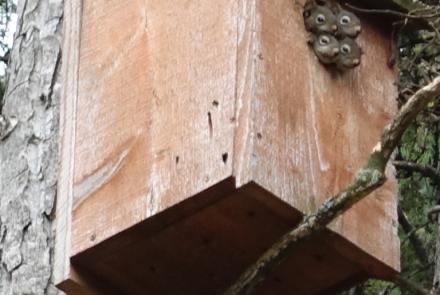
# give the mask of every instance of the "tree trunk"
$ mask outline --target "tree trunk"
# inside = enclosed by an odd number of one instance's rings
[[[63,0],[19,0],[17,12],[18,16],[17,30],[11,56],[6,94],[0,106],[2,122],[6,122],[8,131],[0,134],[0,294],[6,295],[15,294],[57,294],[51,278],[52,266],[53,233],[52,225],[56,192],[60,89],[60,68]]]

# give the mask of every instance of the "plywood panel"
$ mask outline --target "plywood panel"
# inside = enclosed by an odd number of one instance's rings
[[[394,77],[394,72],[387,67],[389,41],[380,29],[371,25],[374,20],[363,20],[364,30],[358,41],[366,53],[360,67],[343,73],[328,69],[321,64],[307,45],[301,10],[302,4],[287,0],[278,0],[276,6],[266,1],[256,1],[256,35],[253,54],[256,71],[254,97],[250,109],[252,120],[247,134],[249,142],[253,143],[251,150],[241,167],[248,167],[248,170],[236,170],[237,178],[250,178],[287,202],[306,213],[311,212],[328,197],[340,190],[353,179],[354,174],[371,151],[385,125],[396,111]],[[390,181],[386,186],[363,202],[333,224],[332,228],[368,252],[378,257],[391,266],[398,268],[398,256],[389,253],[398,253],[399,246],[397,237],[396,204],[394,182]]]
[[[78,110],[76,117],[76,136],[74,180],[73,255],[170,206],[231,175],[233,142],[236,52],[236,2],[232,0],[213,1],[131,1],[129,5],[120,1],[86,0],[83,4],[83,16],[80,55]]]

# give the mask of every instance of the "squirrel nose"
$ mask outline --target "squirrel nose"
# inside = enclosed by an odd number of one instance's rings
[[[335,32],[336,32],[338,28],[337,25],[332,25],[331,28],[332,31]]]
[[[334,48],[332,52],[334,57],[335,56],[339,53],[339,48]]]
[[[361,26],[356,26],[355,29],[356,32],[359,33],[361,32]]]

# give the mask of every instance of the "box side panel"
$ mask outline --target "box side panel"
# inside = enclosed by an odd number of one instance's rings
[[[77,109],[73,197],[72,246],[72,255],[90,247],[111,236],[185,199],[231,175],[235,100],[237,26],[236,21],[237,3],[233,0],[210,1],[134,0],[129,3],[113,0],[84,0],[80,57],[78,105]]]
[[[357,41],[365,51],[360,67],[344,73],[330,70],[321,64],[307,44],[307,33],[304,28],[302,16],[302,5],[288,0],[279,0],[276,5],[266,1],[256,1],[256,43],[254,53],[256,72],[256,82],[255,97],[252,102],[252,121],[247,136],[254,142],[252,151],[245,160],[249,170],[235,172],[252,174],[252,179],[288,203],[305,213],[314,211],[325,199],[341,189],[352,180],[357,170],[368,156],[376,143],[383,128],[396,111],[394,77],[394,71],[387,67],[389,40],[388,36],[374,25],[374,20],[363,19],[363,32]],[[397,226],[395,186],[392,175],[388,173],[391,180],[381,189],[359,204],[331,225],[333,229],[368,253],[395,269],[399,269],[399,246],[397,234]]]

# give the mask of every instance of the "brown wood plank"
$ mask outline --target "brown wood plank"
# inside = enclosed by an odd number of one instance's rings
[[[65,76],[62,157],[57,215],[56,280],[71,288],[81,287],[84,280],[72,274],[69,259],[93,277],[93,281],[133,294],[186,291],[190,294],[218,293],[274,241],[297,222],[303,213],[311,212],[327,197],[347,184],[375,143],[380,132],[395,111],[394,72],[386,67],[389,41],[375,19],[363,19],[363,32],[359,40],[366,53],[359,68],[342,74],[329,71],[321,65],[306,44],[302,18],[302,5],[288,0],[272,2],[260,0],[190,0],[182,2],[169,0],[134,0],[129,4],[114,0],[67,1],[65,57]],[[308,294],[337,287],[362,272],[384,277],[399,269],[395,188],[392,180],[383,189],[356,206],[331,226],[332,230],[303,244],[261,290]],[[290,281],[292,274],[299,279]]]
[[[114,254],[124,248],[129,248],[140,241],[152,236],[161,231],[165,228],[173,224],[178,223],[182,220],[188,218],[205,207],[209,206],[235,191],[234,179],[230,178],[225,180],[174,206],[150,218],[146,221],[135,225],[117,235],[108,239],[97,247],[93,247],[73,257],[73,261],[78,264],[86,264],[90,261],[99,261]]]
[[[256,0],[239,0],[239,5],[237,35],[238,33],[237,48],[236,104],[236,112],[235,116],[237,122],[234,137],[234,175],[237,181],[237,186],[241,186],[252,181],[252,172],[251,162],[248,155],[252,154],[254,137],[248,135],[252,132],[253,116],[252,118],[253,99],[255,95],[256,83],[255,55],[256,45],[255,35],[256,19]]]
[[[72,295],[101,295],[105,294],[108,295],[119,294],[123,294],[121,291],[114,288],[111,288],[109,284],[103,284],[101,280],[95,278],[95,275],[91,273],[86,273],[83,271],[80,273],[78,272],[72,267],[69,274],[69,278],[63,281],[56,286],[67,294]]]
[[[344,73],[330,70],[321,65],[307,44],[302,15],[302,5],[288,0],[279,0],[275,6],[272,2],[256,1],[257,14],[255,44],[252,52],[256,75],[256,82],[250,114],[244,115],[253,118],[246,134],[251,145],[250,152],[240,158],[247,163],[236,165],[247,169],[235,169],[237,179],[251,179],[304,213],[311,212],[328,197],[340,190],[352,180],[357,170],[375,145],[383,128],[396,111],[394,77],[394,71],[386,66],[389,55],[389,35],[373,24],[375,19],[363,19],[363,31],[358,41],[366,53],[360,67]],[[330,227],[349,239],[365,251],[377,257],[390,267],[399,268],[399,242],[397,236],[397,224],[395,188],[392,173],[388,173],[390,181],[380,190],[356,206]]]
[[[250,184],[230,194],[225,195],[213,203],[182,219],[169,224],[158,231],[139,226],[131,233],[137,237],[133,242],[114,247],[110,253],[105,244],[112,241],[106,241],[92,249],[75,256],[73,262],[77,268],[100,277],[100,284],[112,286],[129,294],[220,294],[238,275],[279,237],[300,220],[301,214],[285,203],[281,202],[273,195],[254,184]],[[361,280],[357,275],[370,266],[381,267],[381,263],[376,259],[369,257],[353,244],[336,234],[327,231],[299,245],[286,262],[279,267],[258,290],[255,294],[294,294],[298,295],[315,294],[324,290],[331,290],[350,280],[355,283]],[[107,255],[99,255],[102,249]],[[366,266],[358,262],[368,261]],[[127,239],[120,236],[114,238]]]
[[[165,1],[133,1],[128,5],[119,1],[85,0],[83,9],[79,85],[75,158],[73,232],[72,254],[77,253],[183,200],[230,175],[232,170],[233,130],[236,54],[236,24],[235,20],[236,2],[232,0],[211,2],[189,1],[185,2]]]
[[[73,166],[75,143],[75,120],[78,79],[79,58],[80,31],[82,3],[78,0],[64,1],[63,26],[63,53],[62,58],[63,96],[60,109],[60,169],[57,187],[56,213],[55,236],[55,245],[53,277],[55,283],[59,283],[67,279],[70,273],[71,235],[72,202]]]

